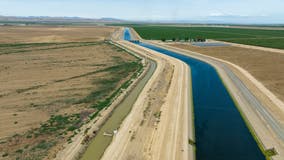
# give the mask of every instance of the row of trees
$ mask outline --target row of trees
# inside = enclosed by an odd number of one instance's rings
[[[189,42],[187,41],[192,42],[204,42],[207,40],[205,38],[201,37],[191,38],[187,37],[181,38],[177,38],[173,37],[171,40],[174,42],[182,41]],[[169,40],[165,38],[161,38],[161,41],[166,42],[164,41]]]

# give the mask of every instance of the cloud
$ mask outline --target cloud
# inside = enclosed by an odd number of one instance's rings
[[[235,14],[229,13],[217,12],[214,12],[210,13],[208,17],[251,17],[249,15]]]
[[[209,16],[211,17],[215,17],[224,16],[226,14],[219,12],[212,12],[214,13],[210,13]]]

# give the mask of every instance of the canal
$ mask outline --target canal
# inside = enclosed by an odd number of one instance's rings
[[[265,160],[265,157],[261,151],[246,125],[233,100],[223,83],[214,67],[202,61],[177,53],[145,43],[140,42],[139,45],[158,52],[181,60],[187,64],[191,68],[192,92],[193,97],[188,97],[193,100],[194,112],[194,118],[196,150],[196,159],[199,160]],[[124,34],[125,40],[131,40],[129,29],[126,29]]]

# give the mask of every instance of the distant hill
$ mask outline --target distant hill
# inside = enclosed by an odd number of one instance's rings
[[[118,19],[112,18],[108,18],[94,19],[90,18],[74,17],[58,17],[40,16],[30,16],[26,17],[16,16],[0,16],[0,23],[125,23],[126,21]]]
[[[127,22],[127,21],[119,19],[111,18],[100,18],[102,19],[98,19],[98,21],[107,22],[116,23],[114,22],[118,23],[122,23]]]

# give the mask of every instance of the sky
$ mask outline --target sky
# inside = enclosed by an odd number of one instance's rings
[[[127,20],[144,21],[188,21],[197,22],[201,21],[212,22],[243,23],[271,23],[284,24],[284,0],[138,0],[60,0],[0,0],[0,15],[9,16],[47,16],[60,17],[64,16],[71,17],[102,18],[102,17],[115,18]]]

